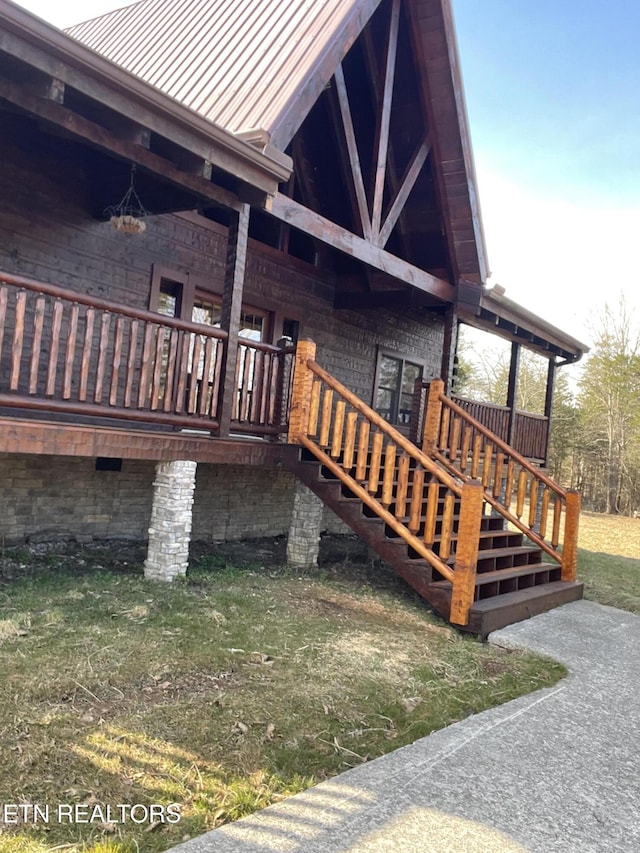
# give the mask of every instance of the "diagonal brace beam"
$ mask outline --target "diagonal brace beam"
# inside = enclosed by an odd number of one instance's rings
[[[419,145],[410,162],[403,177],[399,188],[386,216],[384,223],[375,240],[376,244],[382,248],[386,245],[392,232],[414,186],[431,148],[428,138]]]

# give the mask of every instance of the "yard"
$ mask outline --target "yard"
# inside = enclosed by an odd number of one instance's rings
[[[373,564],[350,538],[350,559],[336,562],[336,553],[326,552],[324,569],[314,577],[296,577],[276,568],[282,557],[282,543],[256,543],[250,551],[232,546],[196,555],[188,579],[171,587],[145,582],[140,573],[143,551],[126,544],[106,546],[38,546],[30,551],[6,551],[2,560],[0,635],[0,737],[4,758],[0,775],[0,804],[39,804],[41,812],[13,810],[0,842],[2,852],[38,853],[50,849],[87,849],[97,853],[160,850],[404,744],[456,720],[555,681],[563,675],[562,667],[532,656],[489,648],[446,627],[390,572]],[[57,812],[59,804],[77,806],[86,823],[71,823]],[[113,807],[120,804],[138,805],[139,825]],[[180,804],[181,820],[172,824],[166,806]]]
[[[353,539],[324,542],[324,566],[315,576],[297,577],[282,570],[282,541],[223,546],[195,554],[188,579],[171,587],[145,582],[141,574],[142,550],[125,542],[81,547],[63,544],[5,551],[0,560],[0,739],[4,758],[0,775],[0,804],[18,807],[4,815],[12,820],[0,833],[0,850],[10,853],[43,853],[49,849],[118,853],[161,850],[413,740],[454,721],[558,680],[563,667],[533,656],[491,648],[446,627],[386,567],[374,564]],[[640,521],[584,515],[580,571],[590,598],[640,612]],[[76,809],[85,823],[69,821],[70,808]],[[119,806],[137,806],[137,812],[117,810]],[[180,806],[180,820],[167,806]],[[38,804],[38,814],[25,804]]]

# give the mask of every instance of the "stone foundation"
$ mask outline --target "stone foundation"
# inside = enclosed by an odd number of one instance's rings
[[[292,515],[287,544],[287,563],[290,568],[301,570],[317,567],[317,562],[319,550],[320,534],[323,526],[324,506],[321,500],[300,481],[296,482]]]
[[[185,575],[188,563],[192,524],[192,513],[197,463],[189,461],[158,462],[154,485],[148,550],[144,568],[145,577],[156,580],[171,581],[176,577]]]

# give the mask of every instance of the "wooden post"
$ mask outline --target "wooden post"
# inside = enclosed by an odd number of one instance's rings
[[[507,405],[509,409],[508,431],[505,439],[507,444],[513,446],[514,442],[516,415],[517,383],[518,379],[520,354],[520,344],[513,341],[511,351],[511,358],[508,383],[507,400]]]
[[[307,435],[308,427],[309,409],[313,379],[313,375],[308,366],[308,361],[315,361],[316,346],[313,340],[300,340],[297,345],[290,408],[288,442],[292,444],[298,443],[299,437]]]
[[[458,535],[450,613],[449,619],[453,623],[460,625],[468,624],[470,611],[474,600],[476,571],[479,547],[479,538],[483,508],[484,488],[478,480],[464,483],[462,490]]]
[[[451,395],[454,391],[454,374],[455,360],[457,356],[459,325],[458,318],[455,309],[452,307],[446,311],[445,316],[444,336],[441,365],[441,373],[444,383],[444,393]]]
[[[546,466],[548,458],[550,437],[551,421],[553,406],[556,364],[553,358],[549,360],[546,386],[544,414],[547,419],[546,428],[546,432],[544,448],[544,456],[543,465]]]
[[[230,211],[231,221],[228,234],[227,257],[221,316],[221,328],[228,333],[228,338],[224,345],[222,367],[221,399],[219,403],[219,433],[221,437],[229,437],[235,399],[237,394],[236,381],[236,373],[238,353],[238,343],[247,252],[250,207],[245,203],[239,212]]]
[[[440,379],[435,379],[430,382],[424,419],[424,426],[422,448],[422,452],[433,458],[438,447],[439,436],[441,423],[442,403],[440,398],[444,393],[444,382]]]
[[[566,501],[566,509],[562,558],[562,572],[561,577],[563,581],[575,581],[577,576],[577,553],[579,522],[581,500],[580,495],[577,491],[572,490],[567,492]]]

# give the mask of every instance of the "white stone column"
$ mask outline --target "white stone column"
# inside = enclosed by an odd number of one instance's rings
[[[291,568],[298,570],[304,570],[317,567],[320,537],[322,526],[324,505],[320,499],[306,486],[301,481],[296,481],[292,515],[287,544],[287,565]]]
[[[156,468],[149,536],[148,552],[144,567],[144,576],[149,579],[171,581],[178,576],[184,576],[187,570],[192,524],[192,509],[194,494],[197,463],[190,461],[158,462]]]

